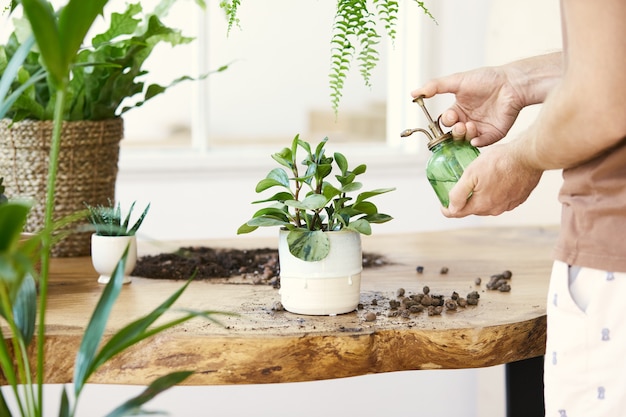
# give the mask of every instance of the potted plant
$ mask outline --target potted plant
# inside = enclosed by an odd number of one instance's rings
[[[120,202],[114,207],[111,203],[107,206],[87,206],[88,212],[88,219],[95,231],[91,236],[91,253],[92,263],[96,271],[100,274],[98,282],[102,284],[107,284],[116,266],[123,254],[127,250],[127,256],[123,284],[131,283],[130,274],[136,265],[137,257],[137,248],[136,233],[146,216],[150,207],[149,203],[134,224],[130,226],[130,218],[136,202],[132,202],[125,219],[122,216]]]
[[[105,204],[115,197],[120,142],[123,136],[123,115],[128,111],[142,105],[181,81],[191,79],[184,75],[165,86],[147,83],[148,72],[143,66],[156,46],[165,43],[175,46],[192,42],[192,38],[184,36],[180,30],[166,26],[161,20],[174,2],[164,0],[151,12],[144,11],[140,2],[129,3],[122,12],[113,12],[107,15],[108,28],[92,36],[88,45],[76,44],[77,52],[72,58],[64,99],[61,106],[57,106],[59,88],[43,50],[58,51],[59,46],[50,41],[28,50],[14,80],[8,87],[8,94],[22,90],[6,110],[6,116],[0,123],[0,166],[5,167],[5,184],[11,195],[17,198],[29,198],[35,200],[25,229],[32,232],[40,230],[43,224],[46,181],[50,143],[40,139],[52,137],[54,112],[59,111],[63,120],[61,148],[64,158],[59,160],[56,200],[57,216],[62,217],[82,209],[85,201],[90,205]],[[0,76],[7,68],[7,64],[22,46],[31,42],[29,16],[14,20],[14,30],[5,44],[0,46]],[[70,234],[53,248],[53,256],[80,256],[89,254],[90,233],[76,233]],[[50,2],[39,1],[39,6],[53,12]]]
[[[44,414],[46,399],[43,390],[47,347],[46,328],[49,264],[57,224],[54,220],[56,183],[60,155],[63,112],[70,72],[80,45],[97,16],[101,14],[107,0],[71,0],[57,13],[40,0],[20,0],[34,33],[33,38],[19,48],[0,77],[0,119],[21,93],[20,89],[10,94],[8,86],[17,78],[19,69],[35,39],[41,50],[43,65],[56,94],[53,126],[49,152],[43,227],[25,242],[19,242],[31,207],[27,203],[10,200],[0,205],[0,312],[3,335],[0,339],[0,377],[8,388],[0,391],[0,415],[40,417]],[[106,323],[122,287],[123,273],[127,256],[124,254],[106,286],[85,329],[83,339],[76,353],[73,382],[68,396],[68,386],[62,387],[58,416],[74,417],[84,387],[94,373],[110,359],[132,346],[171,327],[200,316],[211,319],[215,312],[207,311],[185,311],[184,315],[153,327],[179,298],[191,281],[188,282],[152,311],[132,322],[105,340]],[[114,408],[107,416],[119,416],[142,413],[141,407],[161,392],[185,380],[192,372],[182,371],[159,376],[143,392]],[[33,267],[39,258],[40,268]]]
[[[385,188],[361,192],[362,184],[355,179],[366,171],[366,165],[362,164],[350,170],[346,157],[337,151],[332,157],[325,154],[326,137],[314,147],[297,135],[290,146],[271,156],[280,166],[270,171],[256,186],[257,194],[276,187],[281,190],[267,198],[252,203],[267,203],[271,205],[257,211],[252,217],[238,229],[237,234],[249,233],[260,227],[279,226],[279,240],[280,286],[281,302],[286,310],[296,313],[316,315],[328,315],[345,313],[354,310],[359,304],[362,263],[361,234],[371,235],[371,224],[388,222],[392,217],[379,211],[369,199],[391,191],[395,188]],[[299,161],[298,150],[305,151],[304,160]],[[335,183],[331,182],[331,174],[335,174]]]

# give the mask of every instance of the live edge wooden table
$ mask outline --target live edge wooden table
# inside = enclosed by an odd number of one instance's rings
[[[238,313],[234,316],[216,316],[223,326],[201,319],[195,319],[139,345],[108,363],[91,379],[92,383],[147,384],[159,376],[177,370],[195,370],[185,385],[256,384],[320,380],[403,370],[474,368],[513,363],[543,356],[545,348],[547,289],[557,228],[549,227],[478,228],[392,235],[375,234],[363,237],[363,251],[384,255],[388,262],[385,266],[365,268],[362,274],[362,310],[335,316],[307,316],[272,310],[273,303],[279,300],[278,291],[268,285],[254,285],[251,279],[215,279],[193,282],[174,307]],[[47,324],[46,383],[66,383],[71,381],[74,359],[86,324],[102,290],[89,258],[54,258],[51,264]],[[108,331],[112,332],[154,308],[182,285],[181,281],[133,277],[132,283],[124,287],[108,324]],[[426,284],[433,294],[450,295],[454,290],[462,296],[477,290],[481,296],[478,304],[430,317],[426,312],[405,317],[389,315],[389,301],[400,287],[408,294],[421,292]],[[150,244],[140,243],[140,254],[171,251],[181,246],[193,244],[221,248],[247,248],[276,247],[276,239],[256,238],[249,236],[230,239]],[[512,271],[511,292],[489,291],[486,286],[490,276],[505,270]],[[365,321],[366,312],[378,314],[375,321]],[[474,283],[477,276],[482,278],[481,286]]]

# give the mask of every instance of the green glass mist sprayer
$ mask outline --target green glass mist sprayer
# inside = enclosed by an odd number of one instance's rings
[[[429,139],[427,146],[432,153],[428,161],[426,169],[426,176],[443,206],[448,208],[449,200],[449,192],[457,182],[463,173],[465,168],[479,155],[479,150],[473,146],[466,140],[457,140],[453,139],[451,132],[444,133],[441,128],[440,123],[441,114],[434,122],[424,104],[424,96],[419,96],[412,101],[419,104],[427,118],[429,123],[428,127],[430,132],[421,128],[407,129],[401,132],[401,137],[407,137],[416,132],[423,132]]]

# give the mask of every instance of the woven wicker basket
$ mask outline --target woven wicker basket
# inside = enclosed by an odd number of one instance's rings
[[[85,204],[94,205],[105,205],[115,200],[115,185],[118,171],[119,143],[123,136],[123,119],[118,118],[100,121],[85,121],[65,122],[63,126],[55,196],[55,207],[54,218],[59,219],[85,209]],[[51,121],[24,121],[11,124],[11,120],[3,119],[0,123],[0,176],[4,177],[5,194],[12,199],[24,198],[33,200],[33,207],[27,221],[25,232],[36,232],[43,228],[49,155],[53,125]],[[52,256],[61,257],[86,256],[90,254],[90,232],[80,231],[81,224],[73,223],[71,227],[71,234],[54,246],[52,250]]]

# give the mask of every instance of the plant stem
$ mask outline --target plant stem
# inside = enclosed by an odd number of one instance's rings
[[[296,152],[293,153],[292,160],[292,170],[294,178],[298,178],[298,168],[296,156]],[[295,183],[295,188],[294,199],[299,201],[299,195],[301,188],[301,182],[296,180]],[[301,210],[296,208],[295,213],[295,223],[297,227],[301,227],[301,215],[300,217]]]
[[[42,242],[41,271],[39,287],[39,321],[37,343],[37,374],[38,396],[39,404],[43,404],[43,391],[45,331],[45,318],[47,306],[48,275],[52,238],[53,217],[55,202],[55,189],[58,166],[58,160],[60,149],[61,134],[63,125],[63,112],[66,95],[66,91],[67,81],[64,81],[57,92],[54,114],[54,126],[51,140],[47,184],[47,193],[45,203],[44,228],[42,235]],[[37,415],[41,417],[42,413],[42,408],[38,406]]]

